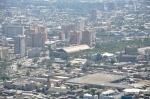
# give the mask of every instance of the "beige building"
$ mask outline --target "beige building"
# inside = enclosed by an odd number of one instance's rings
[[[45,42],[47,39],[47,35],[46,28],[43,26],[36,26],[34,27],[33,27],[25,31],[26,38],[27,42],[27,46],[30,47],[34,47],[43,48],[45,46]]]
[[[5,47],[0,47],[0,60],[5,61],[3,60],[9,61],[10,60],[9,53],[9,49]]]
[[[31,37],[32,41],[31,40],[32,46],[33,47],[44,48],[45,44],[46,39],[45,41],[45,35],[42,33],[32,33]]]
[[[70,36],[70,31],[72,31],[76,29],[76,28],[75,24],[69,23],[71,24],[66,24],[61,26],[61,30],[64,32],[65,36],[65,38],[69,38]]]

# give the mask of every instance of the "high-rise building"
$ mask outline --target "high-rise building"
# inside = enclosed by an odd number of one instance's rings
[[[82,19],[80,18],[75,20],[76,30],[79,31],[80,35],[80,41],[82,38],[82,31],[84,30],[85,26],[85,19]]]
[[[81,41],[80,36],[80,32],[78,31],[71,31],[70,36],[70,44],[80,44],[80,39]]]
[[[18,35],[24,35],[24,30],[23,26],[9,25],[5,27],[5,33],[7,37],[12,38]]]
[[[59,40],[65,40],[65,35],[63,31],[59,31]]]
[[[92,31],[88,30],[84,30],[82,33],[82,44],[86,44],[90,46],[92,46],[92,40],[93,34],[92,36]]]
[[[84,30],[85,24],[85,20],[83,19],[76,19],[75,21],[76,29],[77,31],[82,32]]]
[[[45,38],[45,42],[47,39],[47,34],[46,27],[42,26],[38,26],[38,31],[39,33],[43,33],[45,36],[44,35]]]
[[[98,2],[99,8],[97,8],[101,11],[104,11],[105,6],[103,2],[100,2],[99,4]]]
[[[20,57],[24,57],[26,54],[26,44],[25,35],[20,36],[22,35],[18,35],[14,37],[14,54],[20,54]]]
[[[45,44],[46,39],[45,41],[45,35],[42,33],[32,33],[31,36],[32,42],[31,40],[32,46],[33,47],[44,48]]]
[[[115,3],[113,2],[108,2],[107,5],[107,10],[115,10]]]
[[[95,9],[91,9],[90,12],[90,21],[96,21],[97,19],[97,10]]]
[[[47,35],[46,28],[43,26],[37,26],[33,27],[25,31],[26,39],[28,48],[29,47],[34,47],[43,48],[45,46],[45,42],[47,39]]]
[[[61,26],[61,28],[65,35],[65,39],[66,37],[67,39],[70,38],[70,31],[72,31],[76,29],[75,26],[76,28],[75,24],[71,24],[73,23],[69,24],[66,24]]]

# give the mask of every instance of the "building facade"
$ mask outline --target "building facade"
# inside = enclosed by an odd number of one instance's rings
[[[97,10],[95,9],[91,9],[90,12],[90,21],[96,21],[97,19]]]
[[[16,36],[14,38],[14,54],[20,54],[20,57],[24,57],[26,54],[26,44],[25,35],[22,36],[20,35]]]
[[[93,34],[92,36],[92,31],[88,30],[84,30],[82,33],[82,44],[86,44],[90,46],[92,46],[92,38]]]
[[[80,32],[78,31],[71,31],[70,36],[70,44],[80,44],[81,39],[80,38]]]
[[[24,30],[23,26],[9,25],[5,27],[5,33],[7,37],[12,38],[18,35],[24,35]]]

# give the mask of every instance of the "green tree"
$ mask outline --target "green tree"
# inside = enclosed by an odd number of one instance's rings
[[[30,71],[28,69],[26,72],[27,77],[28,76],[30,75]]]
[[[92,95],[95,95],[96,93],[95,94],[96,90],[94,89],[89,90],[91,91]]]
[[[111,59],[110,63],[113,65],[114,65],[115,61],[116,63],[115,59]]]
[[[50,60],[48,61],[46,67],[47,65],[47,69],[50,69],[52,65],[52,61]]]
[[[40,58],[36,57],[32,60],[34,64],[35,63],[39,60],[39,59]]]
[[[1,73],[0,73],[0,79],[5,80],[7,79],[8,81],[10,78],[7,74]]]
[[[99,53],[98,54],[97,52],[96,61],[100,61],[102,59],[102,55]]]
[[[66,67],[71,67],[71,63],[69,61],[66,65]]]
[[[17,67],[20,68],[22,67],[22,64],[18,63],[17,62]]]
[[[86,85],[82,88],[87,89],[91,88],[89,87],[91,86]]]
[[[68,58],[68,54],[66,53],[64,53],[60,55],[60,58],[64,60],[67,60]]]

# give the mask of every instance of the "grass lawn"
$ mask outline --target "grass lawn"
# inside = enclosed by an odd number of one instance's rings
[[[4,80],[0,79],[0,83],[4,82],[2,81]]]

